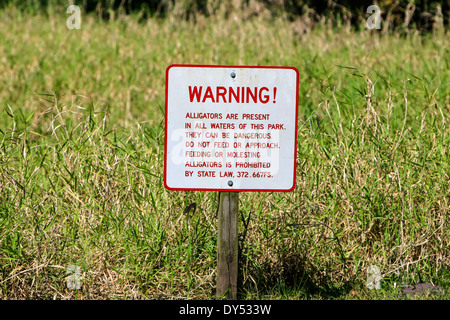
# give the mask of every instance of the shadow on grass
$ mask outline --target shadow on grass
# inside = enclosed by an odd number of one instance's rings
[[[243,255],[240,258],[240,277],[238,286],[240,290],[238,294],[240,298],[255,299],[338,299],[349,294],[352,288],[351,283],[337,283],[322,271],[313,266],[309,260],[302,254],[292,253],[282,255],[270,262],[268,258],[261,262],[252,261],[250,257]]]

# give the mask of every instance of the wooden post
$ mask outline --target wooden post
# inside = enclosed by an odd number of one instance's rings
[[[229,299],[233,300],[237,299],[238,258],[238,227],[237,220],[239,193],[237,192],[220,192],[218,219],[217,259],[217,284],[216,293],[219,298],[225,296]]]

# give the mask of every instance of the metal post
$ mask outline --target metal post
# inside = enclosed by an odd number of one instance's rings
[[[237,192],[220,192],[218,219],[217,259],[217,284],[216,293],[218,297],[225,297],[233,300],[237,299],[238,258],[238,235],[237,220],[239,193]]]

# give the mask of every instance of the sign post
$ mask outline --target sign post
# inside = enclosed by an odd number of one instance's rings
[[[217,279],[216,296],[221,297],[226,296],[230,299],[235,300],[237,297],[238,261],[238,226],[237,222],[238,204],[238,192],[220,192],[219,202],[218,223],[217,256]]]
[[[299,73],[297,69],[290,67],[263,67],[249,66],[171,65],[166,71],[164,186],[169,190],[216,191],[220,192],[217,260],[217,295],[235,299],[237,290],[238,261],[237,218],[239,192],[286,192],[294,190],[296,174],[297,118]]]

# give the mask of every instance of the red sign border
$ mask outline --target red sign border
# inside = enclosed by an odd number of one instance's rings
[[[252,66],[244,65],[246,66],[234,65],[220,65],[174,64],[170,64],[166,70],[165,93],[165,126],[164,149],[164,185],[167,190],[174,191],[207,191],[230,192],[289,192],[294,190],[296,185],[297,151],[298,121],[298,111],[299,89],[299,72],[297,68],[288,66]],[[288,69],[296,71],[296,100],[295,121],[295,133],[294,156],[294,171],[292,187],[288,189],[227,189],[205,188],[175,188],[167,186],[166,174],[167,176],[167,145],[168,99],[168,80],[169,70],[174,67],[180,67],[187,68],[191,67],[200,68],[236,68],[271,69]]]

